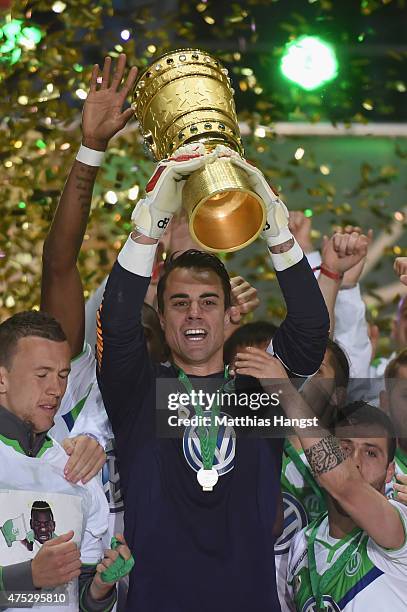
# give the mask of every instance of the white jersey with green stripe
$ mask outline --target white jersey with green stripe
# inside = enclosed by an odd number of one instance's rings
[[[86,344],[82,353],[71,361],[71,368],[66,391],[62,399],[61,404],[55,419],[55,424],[49,433],[59,442],[68,437],[72,437],[86,432],[95,436],[101,445],[105,446],[108,440],[113,437],[111,429],[98,386],[96,376],[96,363],[90,345]]]
[[[63,471],[67,457],[64,451],[56,441],[48,436],[36,458],[27,456],[17,441],[0,436],[0,599],[5,596],[2,581],[2,567],[25,562],[33,559],[45,542],[72,530],[74,534],[72,541],[77,544],[81,552],[81,560],[83,564],[97,564],[103,555],[102,537],[108,529],[109,508],[102,489],[95,478],[85,485],[79,483],[75,485],[65,479]],[[67,586],[38,592],[57,598],[45,601],[53,601],[56,605],[34,606],[35,610],[73,612],[78,610],[78,581],[73,579]],[[18,602],[14,598],[6,610],[14,610],[13,602]]]
[[[284,447],[281,482],[281,486],[283,502],[284,522],[283,531],[277,540],[274,548],[275,554],[276,580],[280,604],[283,611],[286,597],[287,582],[286,578],[289,550],[294,537],[298,533],[308,524],[326,511],[326,506],[321,489],[313,476],[304,452],[296,449],[287,440]]]
[[[363,612],[405,612],[407,605],[407,507],[391,499],[390,502],[397,509],[403,523],[406,536],[403,546],[396,550],[385,549],[376,544],[365,532],[357,529],[343,539],[338,540],[329,535],[329,526],[327,514],[313,522],[294,538],[289,556],[287,578],[288,585],[286,605],[284,609],[300,612],[314,612],[318,609],[316,604],[317,600],[322,601],[328,611]],[[312,536],[313,532],[315,536],[314,555],[312,553]],[[315,569],[313,569],[313,555],[315,559]]]

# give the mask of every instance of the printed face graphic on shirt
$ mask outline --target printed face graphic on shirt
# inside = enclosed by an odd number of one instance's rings
[[[42,544],[49,540],[53,539],[56,526],[51,508],[46,502],[34,502],[31,512],[31,518],[30,525],[33,531],[35,540],[41,544]]]

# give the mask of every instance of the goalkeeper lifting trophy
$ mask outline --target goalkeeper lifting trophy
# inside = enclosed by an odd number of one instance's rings
[[[243,248],[255,240],[266,224],[266,207],[262,198],[253,189],[242,159],[243,151],[231,85],[227,70],[217,59],[205,52],[195,49],[182,49],[164,54],[140,74],[135,85],[133,107],[146,144],[156,160],[172,159],[180,148],[198,142],[210,160],[211,152],[217,151],[216,157],[186,178],[182,193],[182,201],[189,218],[189,231],[194,239],[204,250],[229,252]],[[225,151],[219,156],[219,150]]]

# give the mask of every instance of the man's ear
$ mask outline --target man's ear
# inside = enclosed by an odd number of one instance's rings
[[[3,394],[7,392],[7,383],[8,373],[7,369],[3,366],[0,366],[0,394]]]
[[[226,309],[224,315],[224,329],[227,330],[230,326],[231,322],[234,322],[234,318],[235,314],[234,307],[229,307],[231,308]]]
[[[390,410],[390,405],[388,392],[385,390],[381,390],[379,395],[379,399],[380,407],[385,413],[389,414]]]
[[[394,477],[395,473],[395,462],[393,461],[391,462],[390,462],[387,468],[386,475],[386,483],[388,483],[392,481]]]

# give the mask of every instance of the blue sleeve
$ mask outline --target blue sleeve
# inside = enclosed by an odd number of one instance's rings
[[[115,435],[124,427],[130,427],[139,413],[143,400],[153,383],[153,369],[148,352],[141,320],[142,305],[151,278],[138,276],[124,269],[116,262],[108,279],[103,300],[97,315],[97,370],[98,382],[107,412]]]
[[[329,332],[329,314],[317,281],[306,258],[304,256],[301,261],[286,270],[276,273],[278,281],[286,303],[287,314],[285,319],[274,336],[272,342],[272,351],[280,360],[291,374],[304,377],[312,375],[319,369],[325,353]]]

